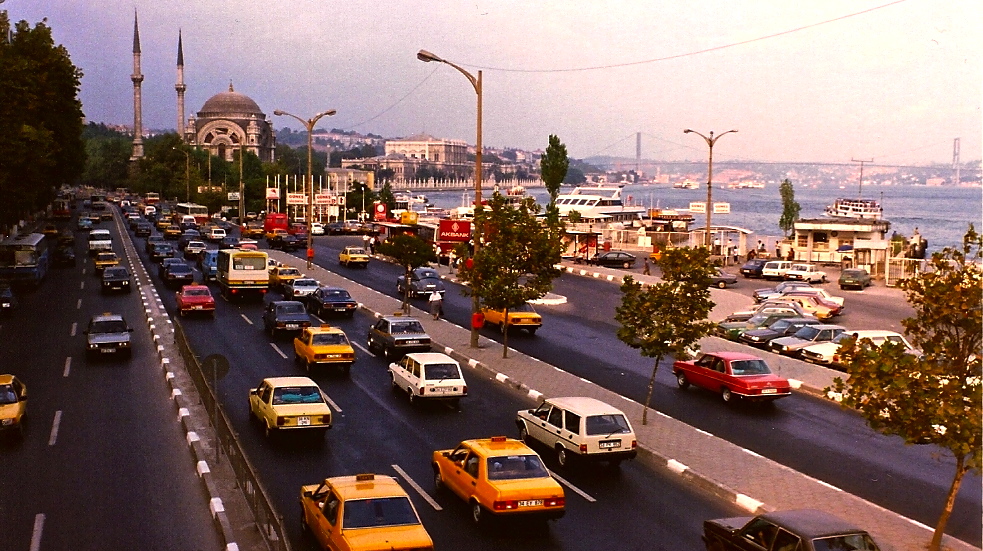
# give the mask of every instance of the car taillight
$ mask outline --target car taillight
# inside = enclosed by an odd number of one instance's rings
[[[420,387],[419,389],[419,393],[421,396],[424,395],[425,389],[425,387]]]
[[[320,417],[320,422],[323,424],[328,424],[332,421],[330,415],[325,415]]]
[[[468,389],[466,385],[462,388],[463,394],[467,395],[468,391]]]
[[[636,449],[637,447],[637,442],[636,440],[632,440],[631,443],[631,447],[632,449]]]
[[[587,445],[582,443],[579,447],[579,451],[583,454],[583,453],[587,453]]]
[[[498,511],[512,510],[518,508],[518,500],[507,500],[505,501],[493,501],[493,510]]]
[[[544,500],[544,506],[549,507],[561,507],[565,506],[565,497],[557,497],[553,498],[548,498]]]
[[[284,426],[286,423],[286,417],[280,416],[278,416],[276,422],[277,426]]]

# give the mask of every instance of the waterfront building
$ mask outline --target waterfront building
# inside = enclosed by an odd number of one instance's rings
[[[388,169],[393,171],[393,181],[400,183],[417,179],[422,169],[442,173],[449,179],[463,179],[473,175],[474,163],[468,159],[468,146],[464,141],[440,139],[424,134],[420,134],[405,138],[386,141],[384,155],[368,158],[342,160],[342,168],[359,167],[366,170]]]
[[[873,275],[883,275],[889,252],[889,239],[886,235],[890,228],[890,222],[882,219],[815,218],[797,220],[794,225],[794,235],[790,246],[796,261],[827,263],[841,263],[845,260],[849,261],[851,266],[864,268]]]

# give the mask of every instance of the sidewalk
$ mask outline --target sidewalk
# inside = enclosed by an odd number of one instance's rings
[[[479,349],[469,349],[470,331],[443,320],[433,320],[425,311],[418,309],[415,313],[435,342],[434,351],[443,351],[474,369],[483,371],[537,402],[544,396],[590,396],[620,408],[631,418],[639,440],[640,460],[655,468],[665,469],[753,513],[775,510],[810,507],[824,510],[865,527],[872,533],[885,551],[922,550],[931,538],[932,529],[770,460],[653,410],[648,425],[641,425],[642,405],[539,360],[510,349],[508,359],[501,358],[501,344],[481,336]],[[348,289],[364,310],[380,315],[398,311],[401,301],[360,285],[356,282],[316,266],[306,273],[324,284],[339,285]],[[795,382],[801,391],[818,394],[841,373],[789,359],[775,364],[776,371]],[[713,298],[728,314],[751,300],[747,297],[725,291],[713,290]],[[570,265],[568,271],[619,283],[624,272],[592,267],[588,269]],[[300,267],[304,264],[296,257],[277,251],[268,251],[271,258]],[[946,536],[945,547],[954,550],[971,550],[977,548]],[[740,345],[712,337],[714,350]],[[633,275],[637,281],[654,282],[656,277]]]

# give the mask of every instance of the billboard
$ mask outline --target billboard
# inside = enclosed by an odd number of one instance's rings
[[[266,188],[266,200],[280,200],[280,192],[279,188]]]
[[[286,196],[286,205],[303,205],[307,204],[307,195],[303,193],[290,193],[288,192]]]
[[[439,221],[436,241],[464,242],[468,242],[471,238],[471,222],[463,220],[449,220],[443,219]]]

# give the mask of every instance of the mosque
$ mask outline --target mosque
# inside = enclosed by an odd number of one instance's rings
[[[182,38],[179,31],[177,59],[177,80],[175,87],[177,94],[177,132],[188,146],[207,151],[230,162],[233,158],[234,152],[242,148],[256,155],[263,162],[275,161],[276,142],[272,124],[255,101],[245,95],[235,91],[231,82],[227,91],[221,92],[208,99],[197,113],[190,116],[185,124],[185,93],[187,88],[184,82],[184,62]],[[134,86],[134,140],[131,161],[143,157],[141,88],[143,78],[140,67],[140,47],[138,23],[135,13],[133,47],[134,69],[131,79]]]

